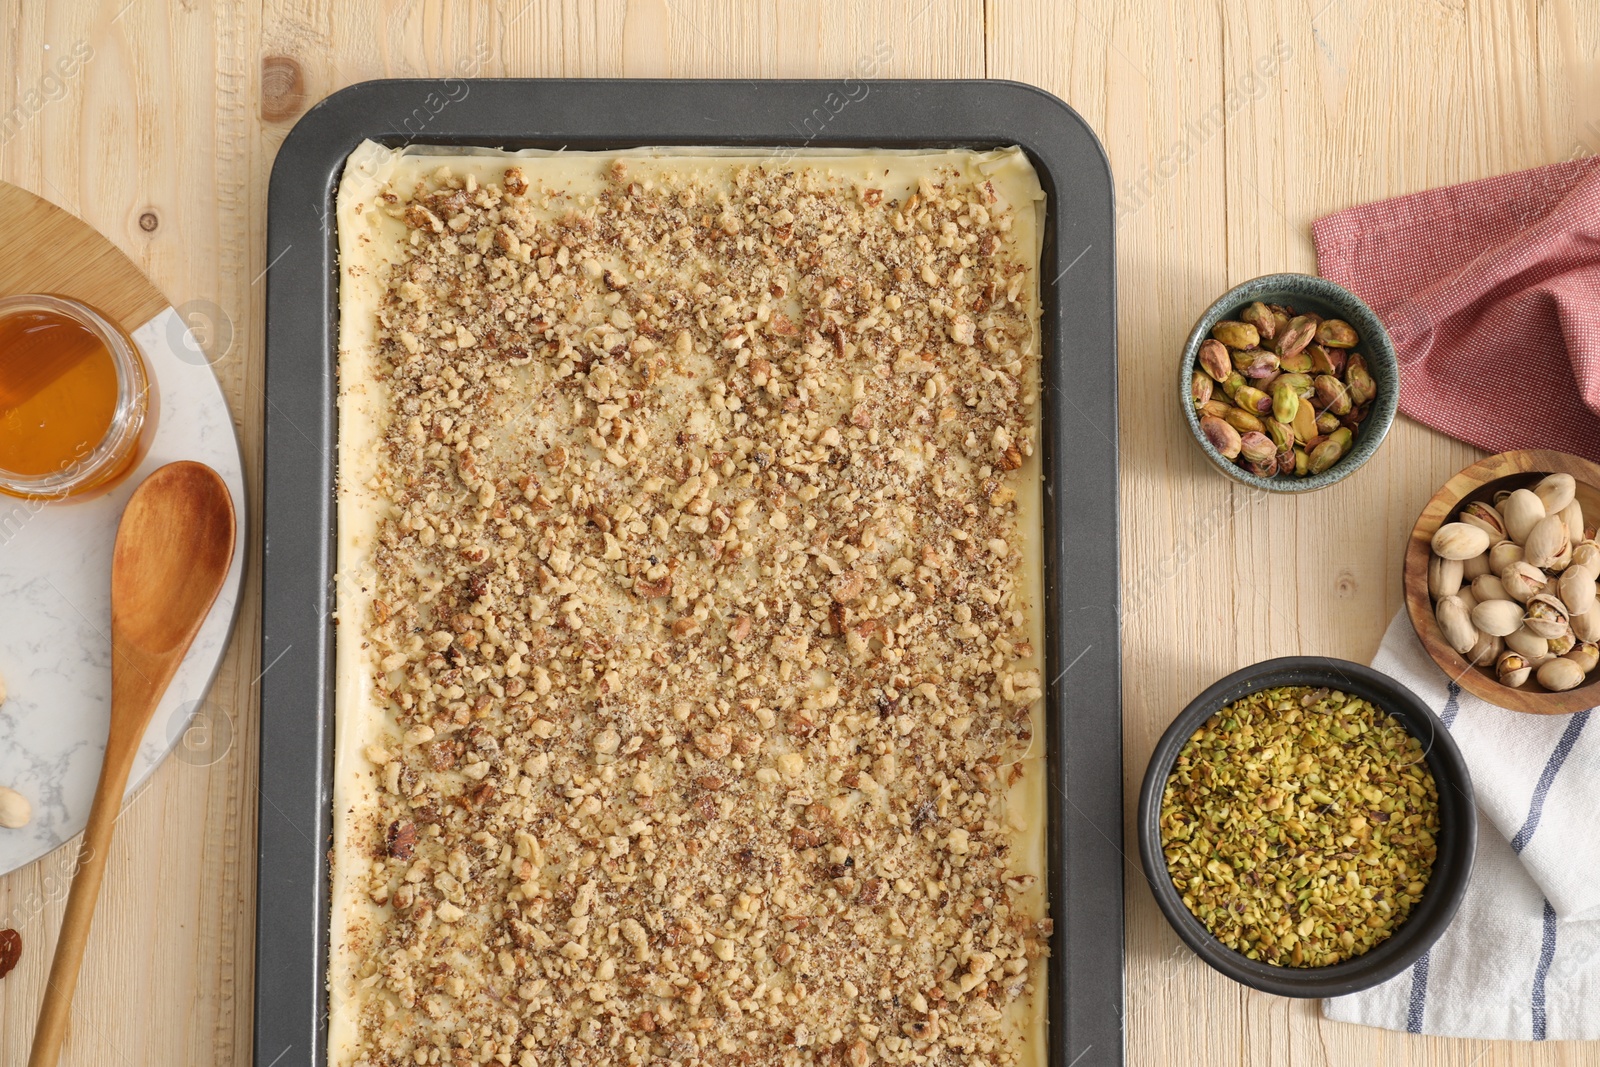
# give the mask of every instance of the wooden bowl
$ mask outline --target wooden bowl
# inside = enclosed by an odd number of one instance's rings
[[[1584,509],[1586,526],[1600,519],[1600,465],[1566,453],[1544,450],[1519,450],[1489,456],[1458,472],[1434,495],[1419,516],[1407,547],[1404,566],[1404,592],[1409,617],[1425,648],[1440,669],[1474,695],[1505,709],[1535,714],[1569,714],[1600,706],[1600,671],[1591,672],[1590,680],[1580,687],[1562,692],[1548,692],[1531,679],[1516,689],[1501,684],[1491,670],[1473,666],[1446,642],[1437,624],[1426,578],[1433,536],[1442,524],[1453,519],[1463,505],[1477,500],[1492,503],[1497,491],[1530,488],[1548,473],[1572,474],[1577,484],[1576,497]]]

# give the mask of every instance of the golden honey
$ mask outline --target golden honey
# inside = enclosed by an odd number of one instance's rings
[[[0,491],[17,496],[50,499],[82,496],[109,489],[139,461],[152,431],[149,378],[133,344],[115,327],[87,305],[57,297],[29,296],[0,299]]]

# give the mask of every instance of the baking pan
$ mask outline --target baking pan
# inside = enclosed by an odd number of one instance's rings
[[[1042,265],[1045,507],[1050,901],[1055,922],[1049,975],[1050,1065],[1072,1067],[1122,1063],[1122,840],[1113,187],[1106,156],[1086,123],[1062,101],[1032,86],[996,81],[445,80],[372,81],[347,88],[310,109],[285,139],[273,167],[268,199],[264,617],[262,651],[255,1060],[259,1067],[320,1067],[325,1061],[331,790],[337,283],[333,199],[346,155],[365,137],[393,147],[409,144],[600,150],[656,145],[929,148],[1023,146],[1034,163],[1048,198]]]

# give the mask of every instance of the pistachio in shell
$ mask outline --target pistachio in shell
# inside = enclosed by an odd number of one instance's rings
[[[1503,685],[1514,687],[1524,684],[1532,673],[1532,666],[1528,658],[1513,650],[1507,650],[1500,655],[1495,666],[1497,678]]]
[[[1462,560],[1442,557],[1435,553],[1430,556],[1428,568],[1428,583],[1429,593],[1435,600],[1454,595],[1458,592],[1462,585],[1464,573]]]
[[[1301,352],[1314,338],[1316,330],[1316,321],[1309,316],[1299,315],[1290,320],[1287,326],[1280,336],[1276,338],[1277,349],[1280,356],[1292,356]]]
[[[1484,602],[1496,600],[1512,600],[1497,575],[1485,572],[1472,578],[1471,585],[1474,594],[1480,602]]]
[[[1447,596],[1439,600],[1435,608],[1437,622],[1446,641],[1457,653],[1464,654],[1468,652],[1477,644],[1480,635],[1472,623],[1469,609],[1459,596]]]
[[[1509,635],[1523,626],[1524,606],[1506,598],[1480,601],[1471,611],[1471,618],[1474,626],[1481,632],[1498,637]]]
[[[1206,374],[1219,383],[1227,379],[1232,372],[1232,364],[1226,347],[1219,341],[1209,338],[1201,342],[1198,355],[1199,366]]]
[[[1569,615],[1565,607],[1557,597],[1543,593],[1530,597],[1526,605],[1522,625],[1537,635],[1552,639],[1570,634]]]
[[[1242,409],[1258,415],[1268,415],[1272,410],[1272,398],[1266,393],[1251,386],[1247,385],[1240,388],[1233,396],[1234,403]]]
[[[1586,674],[1594,670],[1596,666],[1600,664],[1600,644],[1593,642],[1582,642],[1577,644],[1569,651],[1563,654],[1563,657],[1579,664]]]
[[[1536,523],[1528,535],[1524,545],[1524,558],[1527,563],[1540,568],[1552,567],[1562,556],[1570,551],[1570,543],[1566,526],[1559,514],[1548,514],[1545,518]]]
[[[1259,344],[1260,336],[1256,328],[1248,323],[1232,320],[1224,320],[1217,323],[1211,330],[1212,337],[1229,348],[1240,350],[1256,348]]]
[[[1456,595],[1463,603],[1469,612],[1477,605],[1478,600],[1471,588],[1470,584],[1463,584]]]
[[[1314,395],[1314,402],[1320,412],[1329,412],[1337,416],[1347,415],[1352,409],[1352,402],[1349,394],[1343,383],[1331,375],[1319,375],[1313,379]]]
[[[1326,319],[1318,326],[1315,333],[1315,340],[1324,347],[1346,349],[1358,344],[1359,338],[1353,327],[1343,320],[1337,319]]]
[[[1600,576],[1600,543],[1591,539],[1578,542],[1574,545],[1573,556],[1568,566],[1581,566]]]
[[[1557,583],[1559,598],[1571,614],[1583,614],[1594,608],[1596,601],[1596,586],[1594,573],[1582,566],[1569,565],[1561,574]]]
[[[1344,374],[1344,380],[1353,404],[1363,406],[1370,403],[1376,396],[1378,391],[1376,382],[1370,373],[1363,357],[1357,353],[1352,353],[1348,359]]]
[[[1347,454],[1351,446],[1353,436],[1350,430],[1342,428],[1328,436],[1309,453],[1309,467],[1312,474],[1319,474],[1329,469]]]
[[[1273,417],[1278,421],[1284,423],[1292,423],[1301,403],[1299,395],[1290,383],[1285,383],[1280,379],[1273,385],[1272,396]]]
[[[1470,583],[1478,577],[1490,574],[1488,555],[1484,553],[1463,561],[1464,582]]]
[[[1573,634],[1579,641],[1592,642],[1600,641],[1600,604],[1583,613],[1575,615],[1569,615],[1569,621]]]
[[[1552,473],[1543,478],[1533,488],[1533,492],[1543,504],[1547,515],[1553,515],[1563,510],[1575,499],[1576,489],[1576,481],[1572,475],[1564,473]]]
[[[1262,340],[1272,340],[1277,334],[1277,325],[1275,317],[1269,307],[1261,302],[1257,301],[1246,307],[1239,317],[1241,321],[1252,326],[1257,330],[1258,338]]]
[[[1241,434],[1240,457],[1248,463],[1261,464],[1269,461],[1273,462],[1275,471],[1277,448],[1265,433],[1257,431],[1249,431]]]
[[[1523,550],[1519,544],[1508,539],[1494,544],[1489,551],[1489,571],[1497,575],[1504,571],[1506,567],[1523,559]]]
[[[1499,575],[1503,587],[1513,600],[1525,603],[1543,591],[1546,581],[1546,577],[1542,570],[1524,561],[1518,561],[1507,566]]]
[[[1482,528],[1490,536],[1492,544],[1505,539],[1506,534],[1503,522],[1498,512],[1492,505],[1479,501],[1474,501],[1462,508],[1458,516],[1459,521]]]
[[[1565,655],[1571,651],[1578,642],[1576,638],[1569,632],[1547,640],[1550,655]]]
[[[1531,661],[1544,658],[1550,655],[1548,639],[1538,635],[1529,630],[1522,628],[1504,637],[1507,648],[1520,653]]]
[[[1489,535],[1478,527],[1459,522],[1443,524],[1432,537],[1432,549],[1438,555],[1448,559],[1465,560],[1486,552],[1490,543]]]
[[[1524,545],[1534,526],[1547,516],[1542,500],[1528,489],[1517,489],[1497,504],[1508,537],[1519,545]]]
[[[1479,642],[1463,656],[1473,665],[1488,667],[1493,665],[1504,650],[1504,643],[1501,637],[1480,633]]]
[[[1584,680],[1586,673],[1580,664],[1570,659],[1558,657],[1549,660],[1538,667],[1535,675],[1540,685],[1553,692],[1560,692],[1578,687]]]
[[[1214,449],[1226,459],[1233,460],[1240,454],[1241,442],[1240,434],[1234,427],[1224,420],[1208,416],[1200,419],[1200,427],[1203,434]]]

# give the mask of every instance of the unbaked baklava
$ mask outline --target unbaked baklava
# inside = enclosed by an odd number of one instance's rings
[[[604,153],[383,148],[367,142],[349,158],[336,198],[340,262],[337,685],[329,1040],[338,1067],[604,1064],[1034,1064],[1045,1058],[1046,905],[1039,414],[1041,185],[1022,151],[758,152],[663,148]]]

